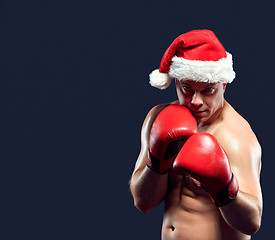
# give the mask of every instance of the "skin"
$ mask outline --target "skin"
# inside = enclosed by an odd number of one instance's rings
[[[143,124],[141,135],[141,149],[130,182],[130,189],[134,199],[135,206],[142,212],[149,212],[164,201],[165,205],[162,229],[162,240],[186,240],[190,239],[203,240],[233,240],[244,240],[251,239],[251,235],[258,231],[261,225],[262,207],[262,196],[260,184],[261,156],[261,148],[254,134],[246,120],[241,117],[224,98],[226,84],[219,83],[213,84],[190,81],[191,80],[180,81],[176,80],[176,87],[178,100],[168,104],[162,104],[154,107],[148,114]],[[239,191],[236,198],[228,204],[219,208],[213,203],[208,194],[201,186],[199,182],[187,175],[178,175],[172,168],[168,174],[162,175],[155,173],[146,166],[149,143],[150,131],[154,120],[160,111],[169,104],[180,104],[189,108],[197,120],[199,132],[206,132],[211,134],[216,138],[227,153],[232,170],[239,183]]]

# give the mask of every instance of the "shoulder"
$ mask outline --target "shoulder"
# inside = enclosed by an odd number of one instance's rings
[[[216,129],[214,133],[218,139],[219,138],[223,143],[228,143],[237,149],[237,145],[240,144],[246,145],[245,144],[251,145],[255,145],[255,147],[259,147],[259,144],[256,136],[247,120],[246,120],[238,113],[228,104],[227,103],[227,108],[225,112],[222,117],[223,117],[223,119],[221,123]]]
[[[225,113],[223,121],[213,134],[224,148],[228,156],[232,166],[237,166],[250,167],[258,172],[260,171],[261,151],[261,147],[249,123],[229,105],[226,113]]]

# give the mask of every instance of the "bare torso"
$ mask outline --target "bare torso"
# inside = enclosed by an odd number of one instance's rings
[[[188,176],[178,176],[172,169],[169,173],[167,194],[165,200],[165,207],[162,230],[162,239],[165,240],[246,240],[251,239],[251,237],[240,232],[227,224],[221,214],[220,210],[215,206],[207,193],[200,185],[198,181]],[[209,132],[215,136],[216,131],[222,127],[226,127],[226,125],[233,124],[236,120],[240,126],[240,120],[246,122],[240,118],[230,105],[226,105],[222,114],[228,115],[223,119],[231,119],[230,123],[222,120],[208,128],[200,129],[204,132]]]
[[[196,180],[188,176],[181,176],[177,175],[171,171],[169,178],[169,187],[167,196],[165,200],[165,210],[163,219],[162,234],[162,240],[216,240],[220,239],[225,240],[245,240],[250,239],[250,236],[245,235],[229,226],[223,219],[219,210],[212,202],[209,196]]]

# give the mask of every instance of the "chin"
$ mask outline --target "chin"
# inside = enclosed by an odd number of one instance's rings
[[[204,117],[196,117],[196,119],[198,124],[206,123],[208,120],[208,118]]]
[[[202,123],[203,121],[203,119],[198,117],[195,117],[197,122],[198,123]]]

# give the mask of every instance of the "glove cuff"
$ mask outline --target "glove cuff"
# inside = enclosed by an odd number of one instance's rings
[[[150,149],[148,150],[147,163],[147,167],[153,171],[159,174],[163,175],[169,172],[169,171],[172,166],[171,161],[167,160],[160,160],[151,154]]]
[[[236,198],[239,188],[239,186],[238,182],[233,173],[231,179],[229,183],[225,188],[225,189],[218,193],[211,196],[212,200],[213,200],[217,207],[221,207],[227,204]]]

